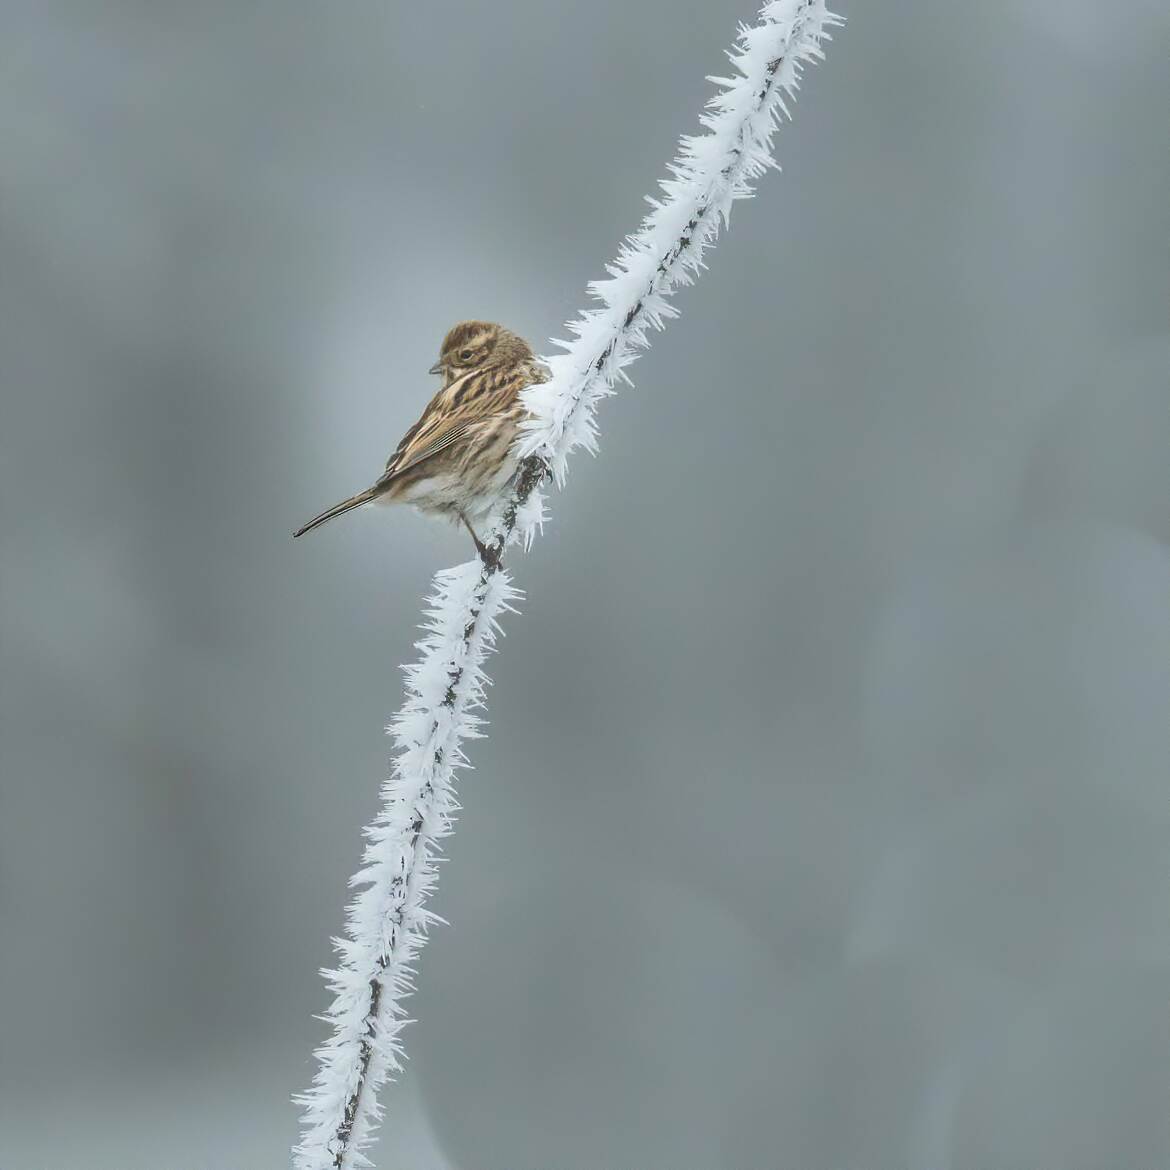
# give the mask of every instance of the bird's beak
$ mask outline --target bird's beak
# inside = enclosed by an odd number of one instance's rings
[[[437,362],[429,369],[428,373],[435,375],[441,374],[444,368],[442,362]]]

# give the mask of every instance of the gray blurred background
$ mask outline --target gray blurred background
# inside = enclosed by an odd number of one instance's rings
[[[857,3],[778,141],[784,170],[743,206],[678,321],[634,370],[639,387],[604,406],[601,457],[578,459],[545,538],[513,567],[529,598],[492,667],[491,739],[475,745],[435,909],[449,920],[423,956],[408,1078],[391,1091],[378,1164],[461,1170],[756,1168],[1140,1170],[1169,1164],[1170,518],[1168,20],[1162,3]],[[380,729],[396,706],[430,572],[469,555],[466,536],[406,512],[361,511],[293,545],[293,527],[368,481],[435,386],[425,374],[446,326],[470,314],[498,318],[543,344],[577,308],[697,113],[748,0],[414,5],[3,1],[0,43],[0,1169],[217,1170],[284,1166],[326,999],[320,978],[390,748]]]

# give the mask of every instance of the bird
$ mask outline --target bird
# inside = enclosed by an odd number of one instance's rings
[[[537,358],[527,341],[503,325],[481,320],[465,320],[450,328],[442,341],[439,357],[428,373],[441,375],[444,382],[387,461],[384,472],[370,487],[318,514],[294,533],[294,539],[353,509],[370,502],[411,504],[422,512],[461,522],[469,531],[484,562],[498,561],[499,551],[488,550],[475,529],[498,507],[519,466],[513,449],[520,425],[528,413],[520,395],[523,388],[549,380],[549,368]]]

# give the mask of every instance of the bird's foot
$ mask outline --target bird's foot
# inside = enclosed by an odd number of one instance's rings
[[[480,538],[465,515],[460,512],[460,518],[473,539],[479,556],[484,565],[492,572],[498,571],[502,564],[503,542],[502,538],[495,546],[488,546]]]
[[[502,567],[502,542],[492,546],[486,545],[476,537],[475,542],[480,559],[490,571],[494,572]]]

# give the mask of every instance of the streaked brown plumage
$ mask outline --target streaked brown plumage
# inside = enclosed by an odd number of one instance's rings
[[[429,371],[443,376],[444,384],[400,442],[381,476],[371,487],[321,513],[293,534],[296,538],[329,520],[367,502],[410,503],[421,511],[462,521],[471,533],[482,556],[487,554],[473,526],[487,518],[498,504],[517,467],[512,452],[519,424],[526,412],[519,394],[526,386],[547,380],[548,372],[524,340],[502,326],[472,319],[453,326],[443,341],[438,362]]]

